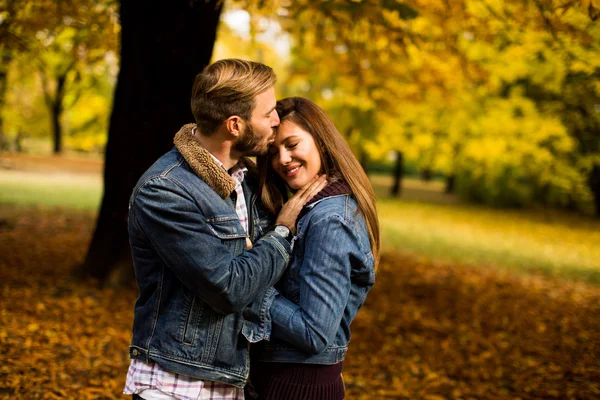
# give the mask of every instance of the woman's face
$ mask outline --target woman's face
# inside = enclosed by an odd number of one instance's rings
[[[315,142],[311,134],[292,122],[288,121],[284,121],[278,128],[274,143],[270,147],[269,152],[272,166],[274,170],[288,185],[292,189],[299,189],[307,183],[314,177],[321,172],[322,165],[319,153]]]

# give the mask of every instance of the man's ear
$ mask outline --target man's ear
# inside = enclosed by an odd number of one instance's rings
[[[243,131],[245,127],[245,121],[241,117],[234,115],[235,116],[231,116],[225,121],[225,125],[230,134],[238,138]]]

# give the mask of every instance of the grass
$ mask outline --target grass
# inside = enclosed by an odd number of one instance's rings
[[[471,206],[453,205],[438,205],[384,200],[379,203],[384,248],[388,250],[401,249],[411,251],[435,259],[449,260],[469,264],[501,266],[524,272],[540,272],[545,274],[585,280],[600,285],[600,231],[598,224],[561,215],[490,210]]]
[[[68,157],[12,154],[2,154],[0,158],[0,204],[31,205],[79,209],[98,210],[102,194],[102,162],[98,159],[84,158],[75,154]]]
[[[46,206],[93,210],[98,209],[102,193],[101,181],[99,177],[83,176],[64,174],[51,174],[44,176],[36,173],[11,171],[10,173],[4,172],[0,175],[0,204],[40,205]]]
[[[585,217],[551,210],[498,210],[461,203],[457,197],[443,193],[443,181],[424,182],[406,179],[401,199],[390,199],[387,193],[392,181],[387,177],[375,176],[371,179],[379,199],[378,204],[384,250],[406,252],[434,260],[455,262],[483,267],[499,267],[525,273],[541,273],[566,279],[574,279],[600,285],[600,221]],[[23,159],[8,159],[9,169],[0,170],[0,204],[32,205],[97,210],[102,195],[101,164],[97,163],[28,157]]]
[[[424,183],[417,181],[407,181],[406,191],[401,200],[392,199],[385,195],[384,188],[389,187],[388,178],[374,177],[373,184],[379,196],[378,209],[380,217],[384,250],[399,250],[411,252],[428,258],[484,266],[496,266],[527,273],[541,273],[562,278],[583,280],[595,284],[600,284],[600,221],[584,216],[545,209],[531,210],[502,210],[461,203],[454,196],[443,195],[441,182]]]

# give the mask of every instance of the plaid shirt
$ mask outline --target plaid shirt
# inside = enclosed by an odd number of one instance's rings
[[[144,399],[151,400],[244,400],[244,393],[243,389],[230,385],[218,382],[197,379],[183,375],[168,372],[155,363],[149,364],[133,359],[130,364],[123,394],[142,394]],[[243,227],[248,233],[248,213],[242,185],[247,169],[241,160],[229,172],[236,183],[235,190],[237,194],[236,207],[236,212]],[[224,168],[220,160],[213,156],[213,158],[220,166]]]
[[[218,382],[197,379],[183,375],[171,373],[163,369],[157,364],[147,364],[141,361],[133,359],[130,363],[125,388],[123,394],[141,394],[145,400],[244,400],[244,389]]]
[[[249,221],[248,213],[245,196],[243,190],[242,185],[247,169],[241,160],[229,171],[230,176],[233,178],[236,183],[235,190],[237,195],[236,206],[236,212],[242,226],[248,234],[248,219]],[[224,165],[216,158],[214,159],[222,166]]]

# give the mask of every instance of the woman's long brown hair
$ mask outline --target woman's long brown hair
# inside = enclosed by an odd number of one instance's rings
[[[351,150],[329,117],[319,106],[307,99],[298,97],[290,97],[278,101],[276,107],[281,123],[292,122],[312,135],[320,155],[323,171],[328,177],[338,177],[344,180],[350,187],[359,209],[365,219],[376,267],[379,261],[380,245],[380,233],[374,192],[366,174]],[[265,207],[274,214],[278,214],[287,195],[287,188],[285,182],[274,172],[268,155],[256,157],[260,171],[260,184],[261,198]]]

